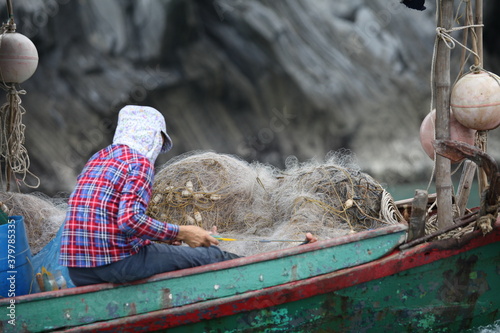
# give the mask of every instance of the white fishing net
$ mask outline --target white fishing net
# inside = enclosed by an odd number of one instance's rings
[[[209,152],[193,152],[177,157],[163,165],[156,174],[151,201],[148,208],[148,215],[160,220],[181,225],[197,225],[208,230],[215,225],[222,237],[234,238],[240,241],[221,241],[221,248],[242,255],[248,255],[291,246],[291,242],[281,242],[285,240],[304,240],[306,232],[310,232],[322,239],[332,238],[364,230],[376,228],[401,221],[399,216],[387,218],[387,213],[382,213],[382,199],[389,195],[374,179],[360,171],[354,158],[347,150],[328,155],[325,159],[301,163],[295,158],[287,159],[285,171],[256,162],[250,164],[234,156]]]
[[[402,221],[402,217],[395,211],[392,198],[373,178],[361,171],[352,155],[346,151],[329,154],[324,160],[314,160],[301,163],[295,158],[288,158],[284,170],[256,162],[248,163],[235,156],[210,152],[193,152],[176,157],[162,166],[156,175],[152,195],[147,214],[161,221],[182,225],[197,225],[208,230],[217,225],[219,234],[224,237],[237,239],[239,241],[221,241],[221,248],[242,255],[248,255],[292,246],[298,244],[287,240],[304,241],[306,232],[311,232],[320,239],[333,238]],[[0,200],[9,210],[9,215],[24,215],[28,239],[33,254],[37,253],[54,238],[64,220],[67,206],[67,198],[50,198],[41,193],[24,194],[0,192]]]
[[[17,215],[23,216],[28,240],[33,255],[37,253],[54,238],[57,232],[64,221],[65,213],[67,205],[67,199],[63,198],[49,197],[41,193],[37,192],[30,194],[26,194],[11,192],[0,192],[0,200],[6,207],[10,216]]]

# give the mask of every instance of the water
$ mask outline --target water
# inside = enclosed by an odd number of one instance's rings
[[[415,194],[415,189],[427,189],[428,183],[419,182],[421,183],[398,184],[392,185],[385,185],[386,190],[390,193],[396,201],[406,199],[413,198]],[[480,201],[479,194],[478,186],[477,182],[473,182],[467,206],[469,208],[475,207],[479,206]],[[428,191],[429,194],[436,193],[434,184],[432,184]],[[455,186],[455,192],[456,190],[456,184]]]

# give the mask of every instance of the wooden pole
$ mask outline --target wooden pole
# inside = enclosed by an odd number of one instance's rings
[[[438,36],[436,51],[436,63],[434,67],[434,80],[436,95],[436,116],[435,137],[437,140],[450,138],[450,130],[449,126],[450,112],[450,57],[451,51],[446,44],[443,36]],[[438,227],[441,229],[453,224],[452,199],[453,191],[453,187],[451,179],[451,164],[450,160],[437,154],[436,159],[436,186],[438,213]],[[441,0],[437,8],[438,14],[438,27],[449,31],[452,25],[453,13],[453,0]]]
[[[476,71],[479,72],[478,68],[482,66],[481,63],[481,56],[479,50],[478,51],[479,46],[478,41],[477,28],[470,28],[472,31],[471,37],[472,49],[477,55],[478,56],[474,56],[474,66],[476,67]],[[474,15],[474,13],[471,1],[467,2],[466,13],[466,19],[465,24],[468,25],[474,25],[475,23],[476,15]]]
[[[475,24],[480,25],[480,26],[475,28],[477,39],[477,50],[479,57],[479,66],[482,67],[484,62],[483,57],[484,53],[483,52],[483,26],[482,28],[483,22],[483,0],[476,0],[476,13]]]
[[[427,214],[428,192],[424,190],[416,190],[412,205],[411,215],[409,221],[408,238],[407,240],[408,242],[414,239],[417,239],[425,236],[425,225]]]
[[[474,28],[471,28],[471,38],[472,50],[478,55],[474,57],[474,66],[476,67],[476,71],[479,72],[483,67],[483,28],[480,26],[483,25],[483,0],[476,0],[475,5],[475,13],[472,7],[472,2],[467,2],[466,13],[466,25],[479,25]],[[475,164],[469,161],[466,161],[458,189],[457,198],[457,205],[461,215],[465,212],[465,208],[469,195],[475,173],[477,169],[479,189],[479,197],[481,194],[488,185],[488,180],[483,168],[477,168]],[[476,146],[485,152],[486,150],[487,131],[478,131],[476,142]],[[465,58],[466,50],[463,48],[462,59],[462,63],[465,64]],[[469,29],[464,30],[464,35],[466,36],[469,30]],[[464,39],[464,45],[466,45],[466,39]]]
[[[461,177],[457,193],[457,199],[456,204],[458,208],[460,217],[464,214],[470,194],[473,181],[474,175],[476,171],[476,164],[469,160],[465,160],[463,170]]]
[[[475,65],[480,68],[483,68],[484,61],[483,56],[483,26],[479,26],[475,28],[476,41],[475,45],[476,47],[476,51],[479,57],[476,59]],[[475,5],[475,25],[483,25],[483,0],[476,0]],[[482,168],[478,168],[478,172],[479,194],[483,193],[484,189],[489,186],[486,174]],[[485,152],[487,151],[487,131],[478,131],[478,147]]]

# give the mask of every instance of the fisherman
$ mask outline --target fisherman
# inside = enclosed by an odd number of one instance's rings
[[[60,247],[60,264],[68,267],[69,276],[76,286],[95,284],[104,282],[121,283],[133,281],[149,277],[155,274],[239,258],[236,254],[223,251],[218,247],[218,241],[207,231],[197,226],[189,225],[178,225],[162,222],[150,217],[145,214],[151,195],[154,175],[154,164],[158,155],[172,149],[172,141],[167,133],[165,121],[163,115],[153,107],[128,105],[121,109],[118,116],[118,123],[112,144],[96,153],[91,157],[78,177],[76,186],[70,197]],[[318,240],[308,232],[305,242],[309,244]],[[190,246],[178,246],[183,242]]]

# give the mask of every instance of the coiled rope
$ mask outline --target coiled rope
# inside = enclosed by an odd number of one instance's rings
[[[8,86],[3,83],[0,87],[7,91],[7,101],[0,109],[0,122],[1,126],[0,145],[0,155],[5,164],[5,170],[6,190],[10,191],[10,182],[12,173],[20,174],[21,178],[16,180],[31,188],[37,188],[40,183],[40,179],[29,171],[30,161],[27,149],[24,145],[25,137],[24,132],[26,127],[22,122],[22,117],[26,111],[21,105],[21,100],[20,95],[27,93],[23,90],[18,91],[14,85]],[[35,185],[30,185],[26,183],[27,174],[33,176],[36,180]]]

